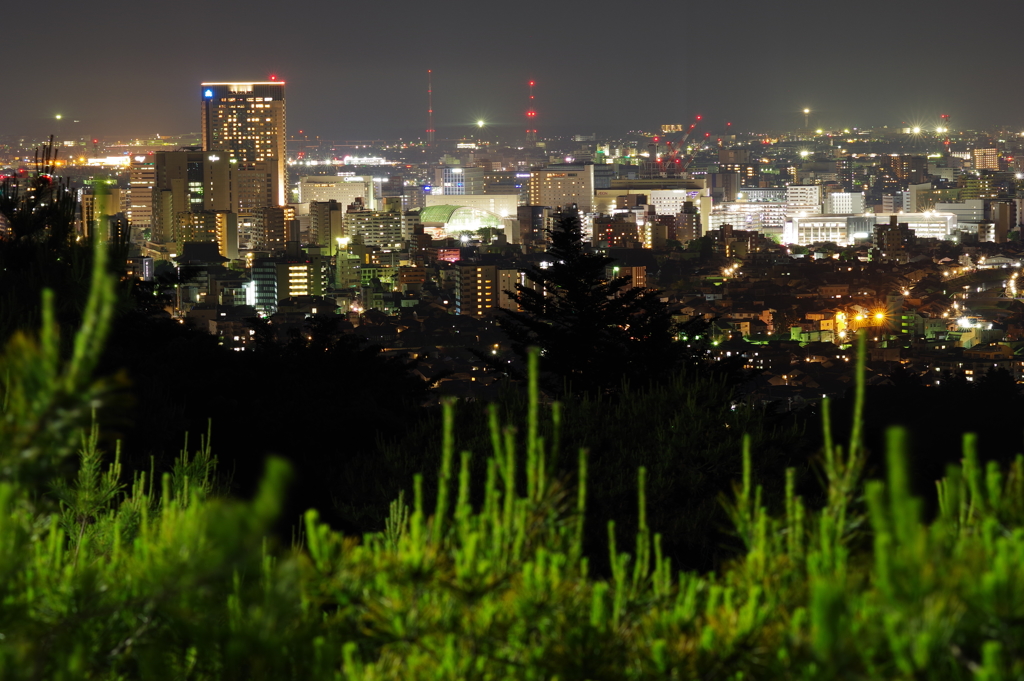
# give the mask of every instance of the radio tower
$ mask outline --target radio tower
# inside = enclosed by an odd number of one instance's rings
[[[427,92],[428,96],[428,127],[426,131],[427,135],[427,142],[428,146],[433,146],[435,129],[434,131],[432,100],[432,70],[428,69],[428,88]]]
[[[528,126],[529,126],[526,131],[526,140],[530,142],[535,142],[536,138],[537,130],[532,127],[535,123],[536,112],[533,105],[534,103],[534,95],[533,90],[535,83],[532,79],[529,82],[529,106],[526,114]]]

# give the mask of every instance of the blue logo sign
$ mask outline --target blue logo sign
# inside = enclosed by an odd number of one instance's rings
[[[208,98],[212,98],[214,95],[213,91],[211,89],[207,89],[204,93],[204,97]]]

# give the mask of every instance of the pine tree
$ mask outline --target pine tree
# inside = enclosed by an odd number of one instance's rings
[[[525,272],[526,284],[516,284],[516,291],[507,291],[519,305],[520,311],[503,310],[498,322],[510,338],[517,354],[524,358],[529,346],[541,348],[541,367],[547,390],[556,395],[571,393],[607,394],[619,391],[625,380],[638,387],[670,373],[685,360],[686,346],[674,342],[676,329],[658,290],[629,286],[630,276],[608,278],[605,272],[614,259],[590,252],[583,240],[582,225],[578,214],[574,209],[560,212],[549,235],[548,261]]]

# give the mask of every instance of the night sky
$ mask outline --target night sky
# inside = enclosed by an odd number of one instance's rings
[[[199,83],[204,80],[264,80],[272,73],[287,81],[289,131],[340,139],[418,136],[426,127],[426,69],[433,68],[435,123],[439,137],[462,134],[480,118],[496,131],[516,132],[524,126],[528,80],[536,79],[537,128],[544,133],[615,133],[688,121],[702,113],[713,130],[730,121],[739,130],[789,129],[803,126],[802,108],[812,108],[812,126],[936,125],[939,113],[949,113],[956,129],[1024,125],[1019,29],[1024,13],[1020,0],[994,0],[982,3],[861,0],[856,3],[733,0],[729,2],[521,0],[513,3],[454,1],[322,2],[183,0],[170,3],[122,0],[71,3],[57,0],[45,6],[24,2],[4,3],[2,47],[10,69],[0,112],[0,134],[40,135],[55,131],[54,115],[64,114],[62,137],[171,135],[199,130]]]

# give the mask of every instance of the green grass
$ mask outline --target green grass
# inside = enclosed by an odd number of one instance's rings
[[[249,502],[220,497],[212,483],[215,461],[208,439],[194,452],[183,452],[173,471],[121,480],[116,457],[100,453],[88,416],[104,390],[86,377],[110,316],[112,282],[98,274],[93,281],[90,324],[78,332],[69,360],[61,360],[47,306],[39,337],[15,336],[0,362],[4,385],[0,445],[0,679],[1014,679],[1024,675],[1024,459],[1006,468],[980,465],[972,436],[964,436],[964,460],[936,484],[940,513],[928,522],[908,486],[906,433],[896,428],[889,433],[886,480],[864,481],[860,425],[864,385],[859,383],[851,442],[835,443],[828,432],[818,464],[826,488],[820,508],[809,508],[797,494],[796,474],[790,471],[778,514],[769,511],[752,473],[755,452],[748,438],[734,492],[722,500],[744,552],[713,575],[677,570],[662,552],[663,537],[651,531],[646,518],[647,471],[637,470],[637,532],[625,546],[608,523],[610,577],[595,578],[583,549],[590,466],[586,451],[549,435],[560,411],[540,403],[534,369],[524,424],[503,423],[495,411],[488,422],[489,452],[456,450],[454,406],[446,406],[436,495],[429,506],[418,475],[410,498],[394,501],[384,532],[346,538],[320,522],[312,509],[292,546],[267,539],[288,485],[288,466],[271,459],[258,494]],[[574,478],[552,474],[556,458],[576,458]],[[481,481],[470,474],[473,458],[482,459]]]

